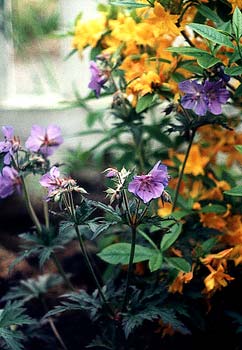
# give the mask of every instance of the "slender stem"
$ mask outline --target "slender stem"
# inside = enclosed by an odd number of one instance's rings
[[[82,253],[85,259],[85,261],[90,272],[95,282],[97,288],[99,292],[100,296],[108,310],[111,315],[114,316],[114,312],[111,307],[107,301],[97,277],[92,265],[89,257],[84,246],[84,243],[77,224],[74,224],[75,229],[79,242],[81,250]]]
[[[27,209],[31,218],[34,223],[35,224],[38,235],[40,237],[42,233],[42,230],[40,222],[32,206],[30,198],[25,181],[25,180],[22,175],[22,177],[21,178]],[[73,291],[75,290],[65,273],[59,260],[55,254],[56,253],[52,253],[51,257],[64,281],[67,286]],[[47,202],[46,205],[44,203],[44,210],[46,223],[46,227],[49,228],[49,224],[48,207]],[[46,212],[47,210],[47,214],[46,216]]]
[[[59,260],[54,252],[51,255],[51,257],[56,266],[66,285],[70,290],[75,291],[75,288],[74,287],[66,275],[66,274]]]
[[[193,129],[192,134],[191,134],[189,143],[185,156],[179,176],[177,184],[175,191],[175,194],[172,207],[172,211],[173,213],[176,207],[177,201],[177,200],[180,188],[181,182],[183,177],[186,164],[188,157],[190,153],[191,148],[194,138],[196,131],[196,129]]]
[[[49,220],[49,215],[48,208],[48,204],[45,199],[44,201],[43,199],[43,208],[45,221],[45,225],[48,230],[50,225]]]
[[[151,245],[156,251],[160,253],[160,251],[157,246],[154,242],[146,233],[139,229],[137,230],[140,235],[151,244]]]
[[[64,350],[68,350],[68,349],[65,344],[60,335],[54,323],[54,322],[51,317],[48,317],[47,319],[53,332],[55,336],[59,342],[61,346]],[[48,308],[46,303],[43,297],[42,296],[41,301],[42,303],[45,311],[46,313],[48,312]]]
[[[40,237],[42,230],[40,222],[33,208],[30,198],[27,188],[25,180],[23,176],[21,176],[22,186],[25,198],[25,201],[26,205],[29,215],[36,227],[37,232]]]
[[[125,207],[126,211],[126,212],[128,216],[128,219],[131,226],[132,224],[132,217],[131,215],[129,206],[128,201],[127,195],[125,190],[122,191]]]
[[[129,290],[131,277],[133,269],[133,262],[135,254],[136,233],[136,225],[132,225],[131,228],[131,247],[129,260],[127,276],[125,293],[122,310],[124,311],[126,308],[129,297]]]

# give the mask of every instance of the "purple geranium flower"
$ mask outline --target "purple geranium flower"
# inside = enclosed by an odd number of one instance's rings
[[[224,83],[222,79],[218,81],[213,81],[211,82],[207,80],[205,81],[204,88],[207,98],[208,110],[212,113],[216,115],[221,114],[222,110],[221,105],[226,103],[230,96],[229,91],[224,88]]]
[[[150,172],[146,175],[135,176],[133,180],[129,183],[128,190],[132,193],[138,197],[145,203],[149,203],[152,199],[159,198],[162,194],[166,186],[168,185],[169,177],[166,166],[161,164],[159,160]]]
[[[185,108],[194,110],[194,112],[198,115],[205,115],[207,111],[207,98],[204,89],[203,85],[199,84],[197,81],[187,80],[179,83],[179,87],[182,91],[186,93],[186,95],[182,97],[181,102],[182,106]]]
[[[27,140],[25,145],[27,149],[28,149],[33,152],[38,152],[42,154],[47,157],[48,156],[52,155],[57,148],[63,143],[63,139],[61,135],[61,128],[55,125],[50,125],[46,128],[38,125],[33,125],[31,130],[31,134]]]
[[[191,109],[198,115],[205,115],[207,110],[216,115],[220,114],[222,111],[221,105],[226,103],[229,97],[229,93],[224,86],[224,81],[221,79],[217,81],[212,81],[206,80],[204,84],[200,84],[196,81],[188,80],[179,83],[179,87],[182,91],[186,93],[181,99],[181,103],[184,108]]]
[[[60,177],[60,173],[59,169],[55,166],[50,169],[50,172],[47,173],[42,176],[39,182],[44,187],[48,189],[48,194],[60,187],[61,187],[62,181],[62,180]]]
[[[21,186],[21,180],[18,173],[14,168],[7,166],[5,166],[2,171],[1,175],[0,176],[0,198],[5,198],[13,194],[16,189],[20,194]]]
[[[4,158],[4,163],[5,165],[9,165],[11,162],[11,158],[15,152],[19,149],[20,145],[20,143],[19,138],[15,137],[14,134],[14,130],[12,126],[4,126],[3,125],[2,130],[5,140],[0,142],[0,153],[5,153]]]
[[[59,199],[62,194],[66,192],[71,192],[73,191],[81,193],[86,193],[86,191],[82,188],[78,186],[77,185],[75,180],[69,177],[67,177],[61,176],[60,172],[58,168],[54,166],[54,167],[51,168],[49,172],[43,175],[40,180],[40,184],[48,190],[47,201],[51,199]]]
[[[101,89],[107,81],[108,80],[107,73],[106,73],[99,68],[97,64],[93,61],[90,61],[91,80],[89,84],[88,85],[89,88],[95,92],[96,97],[99,97],[100,95]]]

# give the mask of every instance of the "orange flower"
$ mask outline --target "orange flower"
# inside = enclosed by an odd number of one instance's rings
[[[168,291],[171,293],[175,293],[177,292],[181,294],[183,293],[183,288],[185,283],[186,284],[188,283],[192,280],[193,276],[193,271],[191,271],[187,273],[180,271],[177,276],[173,282],[169,287]]]
[[[192,174],[195,176],[199,175],[199,174],[203,175],[204,173],[204,169],[207,164],[209,161],[209,157],[205,156],[202,156],[198,144],[194,144],[191,148],[190,152],[185,168],[184,173],[187,174]],[[185,154],[177,154],[176,157],[182,162],[183,162],[185,158]]]
[[[200,213],[200,221],[203,225],[205,227],[213,228],[221,231],[225,228],[226,224],[226,220],[222,217],[219,215],[215,213]]]
[[[231,281],[235,279],[229,275],[225,273],[225,270],[222,264],[220,264],[216,271],[211,265],[207,265],[208,270],[209,268],[210,274],[204,279],[205,288],[204,292],[208,292],[207,293],[214,291],[219,290],[223,287],[225,287],[228,285],[228,281]]]
[[[212,264],[214,266],[215,263],[216,265],[216,261],[219,260],[224,259],[230,256],[231,251],[232,253],[233,248],[229,248],[219,252],[220,253],[213,254],[209,254],[204,258],[200,258],[200,260],[203,264],[208,265]]]

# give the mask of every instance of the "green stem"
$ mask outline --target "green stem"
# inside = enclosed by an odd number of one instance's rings
[[[79,242],[81,250],[82,253],[85,259],[85,261],[90,272],[95,282],[97,288],[99,292],[101,298],[104,303],[104,304],[111,315],[114,316],[114,312],[107,301],[105,296],[102,290],[102,288],[98,280],[95,272],[92,265],[88,255],[84,246],[84,243],[81,235],[79,229],[78,225],[75,223],[74,225],[75,229]]]
[[[27,188],[24,177],[22,176],[21,175],[22,185],[23,189],[25,198],[26,206],[29,214],[36,227],[37,233],[40,238],[42,233],[42,228],[39,220],[33,208]],[[52,253],[51,257],[59,272],[68,287],[69,288],[74,291],[75,290],[65,273],[59,260],[55,254],[56,253]],[[49,227],[48,206],[46,202],[46,206],[44,203],[44,211],[46,223],[46,227],[49,228]],[[46,212],[47,210],[47,214],[46,216]]]
[[[136,225],[132,225],[131,228],[131,247],[129,260],[127,276],[125,293],[122,310],[124,311],[126,308],[128,302],[129,296],[129,290],[131,277],[133,269],[133,262],[135,254],[136,235]]]
[[[25,198],[25,201],[28,212],[30,217],[34,224],[35,224],[38,236],[40,236],[42,232],[42,230],[40,222],[33,208],[30,198],[25,181],[24,177],[22,176],[21,175],[22,186]]]
[[[160,251],[157,246],[151,238],[144,232],[142,230],[138,229],[138,233],[146,240],[147,240],[156,251],[160,253]]]
[[[177,200],[180,188],[181,183],[184,173],[184,172],[188,157],[189,156],[192,145],[196,131],[196,129],[193,129],[192,133],[190,137],[189,144],[186,152],[184,161],[183,162],[181,170],[179,174],[178,182],[175,190],[175,194],[172,207],[172,211],[173,213],[176,207],[177,201]]]
[[[51,257],[58,270],[58,271],[62,277],[66,285],[70,290],[75,291],[75,289],[74,287],[66,275],[66,274],[58,258],[54,252],[51,255]]]
[[[48,204],[44,199],[43,201],[43,208],[45,221],[45,225],[48,230],[50,226],[49,219]]]

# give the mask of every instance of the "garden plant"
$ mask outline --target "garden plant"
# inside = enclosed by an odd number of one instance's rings
[[[86,123],[90,130],[79,133],[80,138],[85,135],[98,136],[96,144],[89,149],[77,152],[78,171],[69,165],[74,174],[68,174],[63,154],[63,164],[52,163],[51,156],[65,142],[57,122],[46,127],[33,125],[26,143],[22,143],[14,131],[14,126],[4,125],[0,147],[1,166],[0,185],[1,201],[17,192],[24,200],[32,225],[26,233],[20,232],[20,249],[18,258],[9,266],[10,277],[21,262],[37,259],[39,264],[39,275],[20,280],[9,288],[1,299],[0,328],[1,348],[15,350],[28,349],[176,349],[180,347],[188,349],[201,349],[213,344],[223,350],[229,337],[230,349],[242,349],[242,181],[242,142],[241,121],[242,73],[242,1],[183,1],[151,0],[119,1],[99,4],[97,18],[85,22],[79,13],[72,29],[67,34],[73,36],[69,56],[82,54],[87,48],[90,53],[90,94],[83,99],[77,94],[71,106],[83,108],[87,113]],[[96,165],[105,188],[101,201],[95,199],[82,183],[78,174],[89,164]],[[74,275],[74,271],[67,270],[60,255],[69,250],[73,241],[79,243],[79,253],[75,258],[76,267],[87,277],[84,285]],[[36,210],[28,184],[28,177],[38,178],[39,190],[43,194],[39,207],[43,208],[43,215]],[[105,109],[90,108],[90,100],[105,97]],[[33,308],[39,308],[40,312],[33,312]]]

